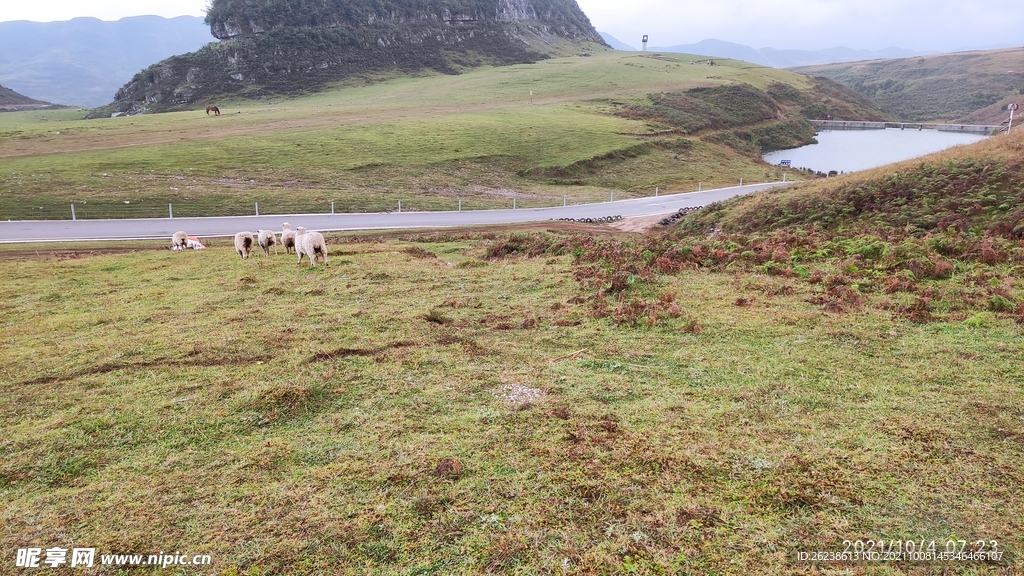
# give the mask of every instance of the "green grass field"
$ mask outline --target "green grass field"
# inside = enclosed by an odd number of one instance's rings
[[[808,301],[823,289],[796,277],[700,268],[654,276],[606,300],[587,287],[594,270],[576,241],[589,252],[615,251],[623,239],[540,236],[423,242],[364,239],[332,245],[331,267],[310,269],[285,256],[240,261],[224,241],[201,253],[142,250],[118,254],[20,258],[0,290],[3,326],[8,342],[0,352],[0,499],[3,504],[2,573],[13,573],[13,549],[30,546],[97,547],[99,553],[211,553],[214,565],[188,574],[925,574],[1010,574],[1022,567],[1022,335],[1012,320],[992,316],[983,323],[917,323],[895,317],[877,304],[887,296],[869,293],[859,311],[835,315]],[[996,541],[1005,554],[999,562],[848,564],[800,563],[797,551],[843,551],[845,539]],[[654,325],[598,311],[639,299],[657,303]],[[486,258],[486,253],[529,244],[567,247],[533,257]]]
[[[816,182],[707,208],[665,233],[640,235],[560,223],[515,232],[481,229],[410,236],[367,234],[330,237],[330,267],[296,266],[294,256],[238,258],[226,239],[213,239],[206,251],[175,253],[159,242],[0,246],[6,281],[0,285],[0,502],[0,574],[17,574],[16,549],[94,547],[98,554],[210,554],[212,566],[141,570],[160,575],[392,574],[741,575],[751,574],[1008,575],[1024,571],[1024,377],[1024,287],[1020,284],[1024,247],[1016,233],[1020,138],[1014,136],[863,174]],[[650,94],[736,80],[764,89],[776,80],[807,88],[791,73],[737,65],[689,66],[687,58],[619,53],[476,71],[455,77],[384,78],[290,101],[223,104],[221,119],[197,111],[83,122],[70,110],[0,115],[0,217],[46,217],[75,201],[80,216],[166,214],[243,211],[258,200],[263,213],[334,201],[338,210],[432,208],[531,205],[616,197],[780,177],[753,155],[714,143],[724,132],[654,134],[666,128],[615,115]],[[857,540],[913,541],[1002,552],[997,558],[938,562],[807,562],[799,553],[842,552]],[[105,567],[95,574],[139,572]]]
[[[564,195],[577,202],[605,199],[613,189],[622,197],[652,194],[654,188],[688,192],[700,182],[711,185],[780,179],[781,174],[752,157],[693,136],[691,152],[685,155],[658,148],[565,185],[521,175],[532,169],[565,166],[651,141],[651,126],[615,116],[616,102],[631,101],[650,93],[742,81],[762,89],[777,80],[803,90],[811,87],[801,75],[729,61],[715,67],[688,65],[689,57],[609,53],[588,57],[560,58],[529,65],[482,69],[455,76],[380,79],[365,85],[353,81],[326,92],[292,100],[219,103],[224,117],[208,117],[202,110],[81,121],[82,110],[0,114],[0,218],[69,218],[71,202],[81,217],[163,216],[172,202],[177,215],[248,214],[259,201],[263,212],[328,211],[332,200],[339,211],[393,210],[401,199],[404,206],[423,209],[453,208],[461,198],[467,208],[505,207],[515,193],[523,206],[560,204]]]

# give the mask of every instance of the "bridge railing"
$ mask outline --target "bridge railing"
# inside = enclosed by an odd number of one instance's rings
[[[1003,130],[1003,126],[960,124],[925,123],[901,122],[882,122],[860,121],[828,120],[809,120],[813,125],[821,129],[842,130],[909,129],[916,130],[931,130],[980,134],[992,135]]]

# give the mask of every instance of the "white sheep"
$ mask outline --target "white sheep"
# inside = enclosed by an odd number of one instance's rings
[[[247,231],[243,231],[236,234],[234,238],[234,244],[236,251],[243,260],[248,258],[252,247],[254,243],[253,237],[251,233]]]
[[[185,250],[187,246],[188,242],[188,237],[185,231],[176,231],[172,236],[172,245],[171,249],[176,251],[181,250]]]
[[[269,256],[269,247],[273,245],[276,256],[278,253],[274,231],[262,230],[258,230],[258,240],[259,246],[263,249],[265,256]]]
[[[298,263],[300,264],[304,254],[309,258],[311,267],[317,265],[317,254],[322,256],[324,265],[328,267],[328,249],[323,236],[317,232],[307,232],[304,227],[298,227],[296,231],[296,251],[298,255]]]
[[[291,230],[289,223],[285,222],[282,226],[281,238],[280,242],[286,249],[286,254],[294,253],[296,241],[295,242],[296,235],[295,231]]]

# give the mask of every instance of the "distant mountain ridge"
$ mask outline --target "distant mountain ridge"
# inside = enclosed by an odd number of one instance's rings
[[[784,68],[879,59],[903,58],[930,54],[934,52],[919,52],[912,50],[893,47],[875,51],[869,50],[858,50],[840,46],[826,49],[816,50],[777,49],[769,47],[756,49],[746,45],[713,39],[705,39],[698,43],[677,45],[665,47],[652,46],[647,49],[653,51],[681,53],[740,60],[774,68]],[[631,46],[606,33],[601,33],[609,45],[618,50],[637,50]]]
[[[629,51],[637,51],[637,49],[619,40],[610,34],[602,32],[599,33],[608,45],[616,50]]]
[[[38,109],[60,108],[60,106],[27,97],[1,85],[0,86],[0,111],[12,111]]]
[[[27,97],[1,85],[0,86],[0,105],[15,105],[38,104],[46,104],[37,100]]]
[[[110,102],[115,92],[138,71],[155,62],[176,54],[192,51],[216,40],[201,17],[185,16],[168,19],[155,16],[137,16],[111,22],[90,18],[77,18],[67,21],[43,23],[24,21],[0,22],[0,83],[32,98],[68,105],[95,107]]]

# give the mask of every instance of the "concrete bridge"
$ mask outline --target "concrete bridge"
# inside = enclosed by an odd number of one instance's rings
[[[952,132],[970,133],[990,135],[1004,130],[1003,126],[959,124],[917,123],[891,122],[848,121],[835,120],[809,120],[816,128],[830,130],[866,130],[891,128],[921,130],[925,129]]]

